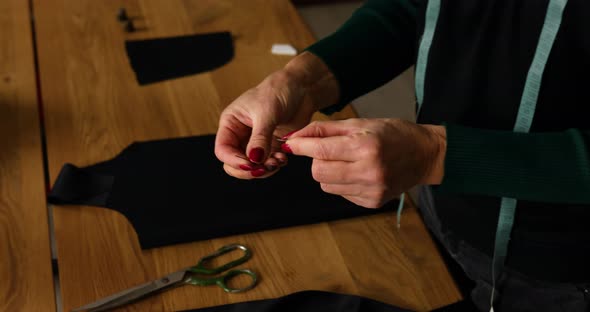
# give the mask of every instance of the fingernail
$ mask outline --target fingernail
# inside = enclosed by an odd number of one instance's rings
[[[277,169],[278,167],[275,165],[267,165],[269,166],[265,166],[267,171],[271,172]]]
[[[264,149],[263,149],[259,147],[252,149],[249,154],[249,157],[251,161],[256,162],[260,162],[263,160],[264,154]]]
[[[281,150],[287,153],[291,153],[291,154],[293,153],[290,147],[287,143],[283,143],[281,146]]]
[[[285,140],[286,140],[293,134],[299,130],[294,130],[290,132],[285,135],[280,139]]]
[[[239,168],[246,171],[252,171],[253,169],[253,167],[249,165],[247,165],[241,164],[243,165],[239,165]]]
[[[257,169],[250,171],[252,176],[257,177],[259,177],[265,174],[266,172],[266,170],[262,168],[258,169]]]

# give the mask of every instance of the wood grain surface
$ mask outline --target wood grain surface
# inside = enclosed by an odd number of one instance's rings
[[[55,306],[47,212],[45,195],[42,154],[35,76],[34,58],[29,7],[27,1],[15,0],[2,0],[0,4],[0,311],[55,311]]]
[[[273,43],[289,43],[301,50],[315,40],[290,2],[286,0],[148,0],[108,1],[80,0],[34,0],[38,37],[39,60],[46,117],[49,172],[52,182],[65,162],[83,166],[111,158],[133,141],[215,133],[221,110],[243,92],[286,63],[291,57],[272,55],[270,49]],[[315,289],[363,295],[403,307],[426,311],[459,300],[459,294],[415,210],[411,207],[405,211],[402,230],[397,232],[392,214],[255,233],[141,251],[134,229],[121,214],[105,209],[75,206],[54,207],[60,278],[64,308],[68,310],[192,264],[202,256],[228,243],[244,243],[253,249],[254,255],[247,265],[263,277],[256,288],[245,293],[228,295],[216,287],[184,287],[172,290],[125,307],[120,311],[174,311],[281,296],[301,290]],[[210,72],[144,86],[138,86],[124,50],[124,41],[128,39],[164,37],[229,30],[235,37],[235,55],[231,62]],[[139,32],[125,33],[116,18],[117,11],[122,5],[134,19]],[[356,117],[350,106],[332,118]],[[318,113],[314,119],[327,119]]]

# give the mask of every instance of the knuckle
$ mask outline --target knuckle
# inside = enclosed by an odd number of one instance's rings
[[[330,155],[329,151],[329,147],[328,147],[324,144],[317,142],[314,147],[314,154],[315,158],[324,160],[329,159],[329,155]]]
[[[333,192],[332,191],[332,187],[328,184],[324,183],[320,183],[321,188],[324,192],[329,193]]]
[[[266,138],[264,135],[260,134],[252,134],[250,138],[250,144],[265,144],[266,142]]]
[[[327,172],[326,171],[325,166],[323,166],[314,161],[312,164],[312,175],[313,179],[321,183],[326,181]]]
[[[314,135],[321,137],[323,137],[325,134],[323,129],[324,122],[319,120],[315,120],[310,123],[310,128],[313,129],[314,133]]]
[[[381,157],[380,144],[377,140],[372,140],[359,147],[359,152],[361,155],[363,159],[373,160],[378,159]]]
[[[317,128],[321,125],[321,121],[317,120],[315,120],[311,122],[310,121],[309,126],[311,126],[313,128]]]

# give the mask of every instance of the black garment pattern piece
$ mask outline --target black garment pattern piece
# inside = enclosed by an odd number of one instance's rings
[[[273,176],[263,179],[243,180],[229,176],[223,169],[222,164],[214,155],[214,135],[197,136],[132,143],[113,159],[86,167],[78,167],[69,163],[64,165],[48,196],[49,203],[60,205],[86,205],[110,208],[124,214],[136,231],[142,249],[274,229],[394,211],[397,207],[398,200],[393,200],[379,209],[367,209],[348,201],[341,196],[325,193],[311,175],[311,158],[291,155],[288,164]]]
[[[125,42],[125,47],[131,66],[134,71],[139,84],[143,85],[200,73],[213,70],[226,64],[234,57],[234,48],[232,34],[228,32],[218,32],[183,36],[138,40],[129,40]]]
[[[193,310],[188,310],[183,312],[410,312],[412,311],[403,309],[374,300],[360,296],[329,292],[325,291],[309,290],[294,293],[273,299],[265,299],[231,304]]]

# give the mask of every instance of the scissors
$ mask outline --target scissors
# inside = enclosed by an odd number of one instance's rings
[[[256,286],[258,279],[257,274],[248,269],[233,269],[219,276],[219,274],[243,263],[250,259],[252,255],[251,251],[245,246],[240,244],[231,244],[222,247],[213,253],[203,257],[199,261],[195,266],[191,266],[159,278],[155,280],[120,292],[101,299],[95,302],[78,308],[71,312],[82,312],[80,311],[93,312],[106,311],[141,299],[149,295],[183,285],[190,285],[201,286],[216,285],[223,289],[226,293],[237,293],[249,290]],[[240,249],[244,252],[242,257],[215,268],[211,268],[205,267],[207,263],[215,258],[232,251]],[[248,275],[251,279],[250,284],[242,288],[233,288],[227,285],[232,278],[243,274]]]

